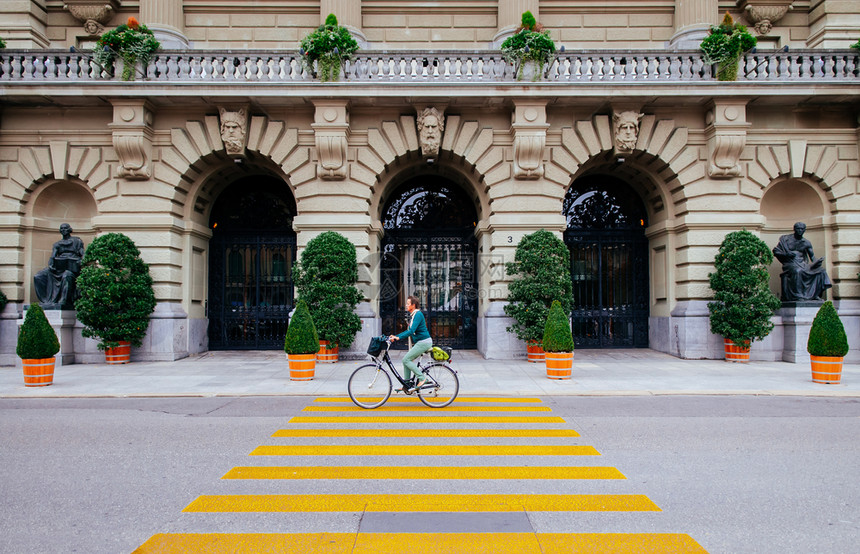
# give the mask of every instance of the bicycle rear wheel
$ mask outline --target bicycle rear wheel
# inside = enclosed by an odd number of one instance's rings
[[[351,399],[357,406],[367,409],[376,408],[384,404],[390,396],[392,391],[392,382],[388,372],[374,364],[366,364],[356,369],[351,375],[348,381],[348,393]]]
[[[424,373],[429,376],[428,382],[420,389],[417,392],[421,402],[430,407],[437,408],[441,408],[447,406],[452,403],[457,396],[459,391],[459,381],[456,372],[446,364],[439,362],[423,368]]]

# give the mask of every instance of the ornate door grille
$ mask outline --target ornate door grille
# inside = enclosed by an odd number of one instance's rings
[[[296,253],[296,236],[250,236],[234,235],[213,238],[210,244],[211,259],[210,272],[209,346],[211,350],[265,350],[282,349],[290,313],[294,304],[294,292],[292,280],[292,268]]]
[[[646,212],[640,198],[626,183],[610,177],[598,176],[577,180],[565,196],[563,212],[568,218],[568,228],[564,236],[571,255],[571,278],[573,283],[572,330],[576,346],[585,348],[648,347],[649,286],[648,279],[648,242],[643,230],[646,226]]]

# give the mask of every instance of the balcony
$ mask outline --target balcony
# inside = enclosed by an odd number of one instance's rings
[[[423,94],[487,95],[491,87],[494,95],[521,94],[524,87],[535,87],[550,94],[566,96],[606,94],[606,88],[644,87],[665,95],[716,94],[798,94],[810,94],[824,84],[828,94],[860,95],[860,54],[856,51],[811,50],[758,52],[744,55],[737,82],[726,83],[715,80],[714,70],[697,51],[567,51],[555,58],[540,81],[517,81],[513,67],[496,51],[361,51],[346,65],[343,78],[337,83],[320,83],[303,67],[298,51],[235,51],[195,50],[158,52],[134,82],[120,82],[120,70],[109,71],[95,64],[87,53],[51,50],[4,50],[0,52],[0,93],[7,96],[30,94],[70,94],[66,90],[81,94],[80,85],[90,85],[101,93],[124,94],[187,95],[202,87],[208,95],[236,94],[238,84],[246,94],[273,95],[287,86],[308,94],[379,96],[408,94],[413,86]]]

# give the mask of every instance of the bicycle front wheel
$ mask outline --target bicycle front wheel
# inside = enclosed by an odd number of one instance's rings
[[[376,408],[384,404],[390,396],[392,391],[392,382],[388,372],[374,364],[366,364],[356,369],[351,375],[348,381],[348,394],[352,401],[361,408],[370,409]]]
[[[434,363],[427,367],[423,368],[424,373],[429,377],[427,382],[417,393],[422,403],[430,407],[437,408],[441,408],[450,405],[458,395],[459,389],[459,381],[456,372],[446,364],[442,363]]]

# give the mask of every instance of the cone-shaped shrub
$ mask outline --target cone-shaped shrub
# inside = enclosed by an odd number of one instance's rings
[[[522,238],[517,247],[514,262],[506,264],[506,272],[510,275],[517,275],[509,285],[508,304],[504,308],[505,313],[516,321],[506,331],[515,333],[520,340],[535,342],[542,340],[550,307],[554,300],[558,300],[568,309],[572,302],[572,283],[570,273],[570,257],[568,248],[563,241],[548,231],[542,229]]]
[[[848,353],[849,347],[845,330],[836,310],[831,301],[827,301],[819,309],[814,319],[811,327],[807,345],[808,353],[815,356],[838,357],[843,357]]]
[[[361,320],[354,311],[363,294],[354,286],[358,278],[356,248],[346,237],[335,232],[330,231],[321,234],[310,241],[302,253],[300,262],[296,268],[296,287],[300,298],[306,302],[320,340],[330,341],[331,345],[348,348],[361,328]]]
[[[320,348],[318,335],[306,303],[301,299],[297,302],[297,306],[292,318],[290,319],[288,328],[285,339],[284,349],[287,354],[314,354],[318,352]]]
[[[156,304],[149,267],[140,257],[140,251],[129,237],[121,233],[109,233],[98,237],[88,246],[82,262],[83,266],[76,283],[80,296],[75,304],[78,319],[84,324],[83,336],[101,339],[97,348],[116,347],[120,341],[127,341],[139,348],[147,331],[150,315],[154,310]]]
[[[709,303],[711,332],[724,337],[739,345],[766,337],[774,327],[771,318],[775,310],[781,306],[781,302],[769,289],[769,276],[767,267],[773,260],[773,254],[763,241],[748,231],[742,230],[727,234],[715,258],[715,272],[709,274],[710,286],[714,293],[714,301]]]
[[[575,349],[571,331],[570,323],[567,312],[562,307],[561,303],[557,300],[552,303],[547,319],[543,339],[543,349],[547,352],[571,352]]]
[[[22,359],[42,359],[54,357],[60,351],[60,345],[57,337],[46,317],[43,310],[39,304],[33,304],[26,312],[24,321],[19,331],[16,353]]]

